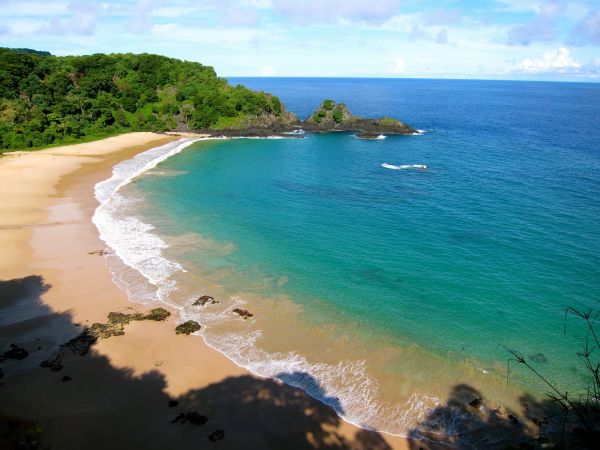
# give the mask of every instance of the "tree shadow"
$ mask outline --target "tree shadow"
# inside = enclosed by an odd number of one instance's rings
[[[5,351],[10,339],[20,346],[29,345],[30,355],[23,360],[6,360],[1,363],[6,374],[0,387],[0,449],[32,448],[89,449],[147,449],[184,448],[324,450],[390,450],[390,446],[381,434],[364,430],[350,432],[341,430],[342,421],[332,407],[314,399],[301,390],[270,379],[261,379],[248,375],[231,377],[199,389],[191,390],[175,399],[168,396],[166,380],[157,370],[136,377],[131,370],[114,368],[106,357],[92,349],[84,356],[73,353],[64,358],[62,371],[52,371],[26,362],[31,359],[37,361],[48,358],[57,349],[58,345],[33,347],[29,344],[32,338],[50,333],[49,327],[60,323],[72,330],[78,330],[68,314],[56,314],[41,302],[41,295],[50,288],[39,275],[15,280],[0,281],[0,307],[15,312],[15,305],[26,305],[31,313],[4,325],[0,325],[0,355]],[[315,394],[323,393],[322,387],[308,373],[280,373],[281,380],[299,380],[310,385]],[[27,327],[26,338],[20,342],[18,330],[25,323]],[[327,402],[341,409],[338,399],[325,397]],[[32,316],[47,318],[32,322]],[[34,431],[40,428],[42,438]]]
[[[473,387],[465,384],[459,384],[452,389],[446,402],[430,411],[424,419],[410,431],[410,449],[415,450],[429,450],[446,449],[450,446],[463,449],[526,449],[559,448],[586,449],[595,447],[591,443],[579,438],[571,439],[573,424],[566,423],[562,412],[556,404],[548,399],[539,400],[529,395],[523,395],[520,399],[521,413],[500,407],[493,409],[487,408],[484,395]]]

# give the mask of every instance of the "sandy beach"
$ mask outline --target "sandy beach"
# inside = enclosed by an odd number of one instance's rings
[[[10,153],[0,157],[0,343],[1,354],[13,343],[29,352],[25,359],[8,359],[0,363],[0,429],[11,433],[0,433],[0,448],[11,448],[15,440],[26,440],[26,430],[37,429],[29,440],[40,440],[39,448],[66,449],[206,448],[249,449],[383,449],[419,448],[422,444],[358,428],[341,420],[334,411],[299,390],[268,379],[257,378],[204,344],[198,336],[175,335],[176,313],[163,322],[143,321],[126,324],[124,335],[98,340],[87,355],[66,354],[60,372],[38,366],[43,361],[53,357],[60,345],[80,334],[87,325],[106,322],[109,312],[144,312],[151,308],[129,302],[125,293],[112,282],[104,257],[92,253],[106,249],[90,219],[98,203],[93,195],[96,182],[109,178],[114,164],[145,150],[181,138],[175,134],[131,133],[103,140],[33,152]],[[205,424],[172,420],[190,412],[207,417]]]

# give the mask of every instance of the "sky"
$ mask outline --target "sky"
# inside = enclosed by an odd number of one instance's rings
[[[333,0],[77,0],[0,0],[0,46],[46,50],[56,55],[74,55],[95,53],[140,52],[156,53],[210,65],[222,76],[288,76],[453,78],[600,81],[600,0]]]

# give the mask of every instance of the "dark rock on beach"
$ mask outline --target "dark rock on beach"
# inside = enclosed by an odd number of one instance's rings
[[[483,405],[484,404],[482,399],[478,397],[470,401],[469,404],[472,407],[476,409],[480,409]]]
[[[162,321],[166,320],[171,314],[171,313],[163,308],[157,308],[153,309],[140,320],[145,320]]]
[[[62,378],[62,382],[67,382],[72,380],[72,378],[70,376],[66,375],[65,374]]]
[[[204,425],[208,421],[208,417],[198,413],[199,412],[191,411],[193,412],[182,413],[178,414],[170,423],[177,423],[181,425],[188,422],[195,425]]]
[[[196,322],[197,321],[189,320],[179,325],[175,328],[176,334],[183,334],[188,335],[195,332],[200,330],[201,329],[201,325]]]
[[[223,430],[219,429],[217,429],[207,436],[208,440],[212,442],[216,442],[224,439],[225,438],[225,434]]]
[[[107,323],[94,323],[89,328],[85,328],[79,335],[63,344],[59,348],[58,352],[52,357],[40,363],[40,367],[47,368],[53,371],[58,371],[62,370],[64,357],[70,353],[82,356],[86,355],[91,347],[100,338],[104,339],[125,334],[124,326],[132,321],[140,321],[145,320],[162,321],[170,316],[170,312],[162,308],[156,308],[151,310],[146,314],[139,313],[127,314],[119,312],[109,312]]]
[[[215,304],[220,303],[219,301],[214,299],[214,297],[208,295],[204,295],[200,297],[193,303],[193,306],[204,306],[208,304]]]
[[[508,418],[511,424],[516,425],[514,426],[520,425],[520,422],[518,418],[511,414],[508,414],[507,418]]]
[[[170,401],[169,399],[168,406],[170,407],[174,407],[178,406],[179,402],[178,400],[171,399]]]
[[[103,249],[104,250],[97,250],[90,252],[88,252],[89,255],[104,256],[108,254],[108,251]]]
[[[11,343],[9,350],[6,351],[3,355],[4,358],[9,359],[21,360],[26,358],[29,354],[24,348],[20,347],[13,343],[12,345]]]
[[[196,412],[188,412],[186,416],[187,421],[195,425],[203,425],[208,421],[208,417],[205,416]]]
[[[232,310],[232,312],[237,314],[245,320],[254,316],[253,314],[248,311],[244,309],[238,308],[236,308]]]

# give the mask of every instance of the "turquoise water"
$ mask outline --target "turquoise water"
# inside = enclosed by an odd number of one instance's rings
[[[302,321],[313,327],[333,327],[339,335],[349,334],[353,347],[364,346],[363,357],[381,346],[403,348],[418,347],[424,358],[439,359],[457,368],[447,382],[461,382],[465,365],[502,377],[508,353],[498,344],[536,356],[536,364],[562,386],[580,386],[585,380],[575,361],[581,338],[574,320],[563,336],[564,307],[597,308],[600,290],[600,84],[410,80],[356,80],[248,79],[243,84],[273,92],[303,117],[325,96],[347,101],[350,109],[367,116],[390,114],[428,132],[418,136],[393,136],[377,141],[360,140],[349,134],[307,135],[304,139],[201,141],[158,166],[172,176],[147,176],[135,182],[135,189],[144,194],[146,203],[140,214],[164,236],[199,235],[227,251],[203,251],[207,247],[181,246],[171,255],[190,271],[227,273],[217,281],[226,295],[248,294],[247,308],[253,311],[252,295],[302,304]],[[380,369],[380,384],[390,383],[404,360],[391,356]],[[515,374],[517,384],[541,392],[543,387],[524,372]],[[427,164],[428,170],[388,170],[380,164]],[[421,390],[427,378],[403,379],[404,390]],[[285,333],[285,327],[274,328],[265,322],[265,339],[278,340],[272,333]],[[290,350],[318,354],[313,347],[286,343]],[[270,321],[286,321],[276,311]],[[403,378],[411,371],[403,368]]]

